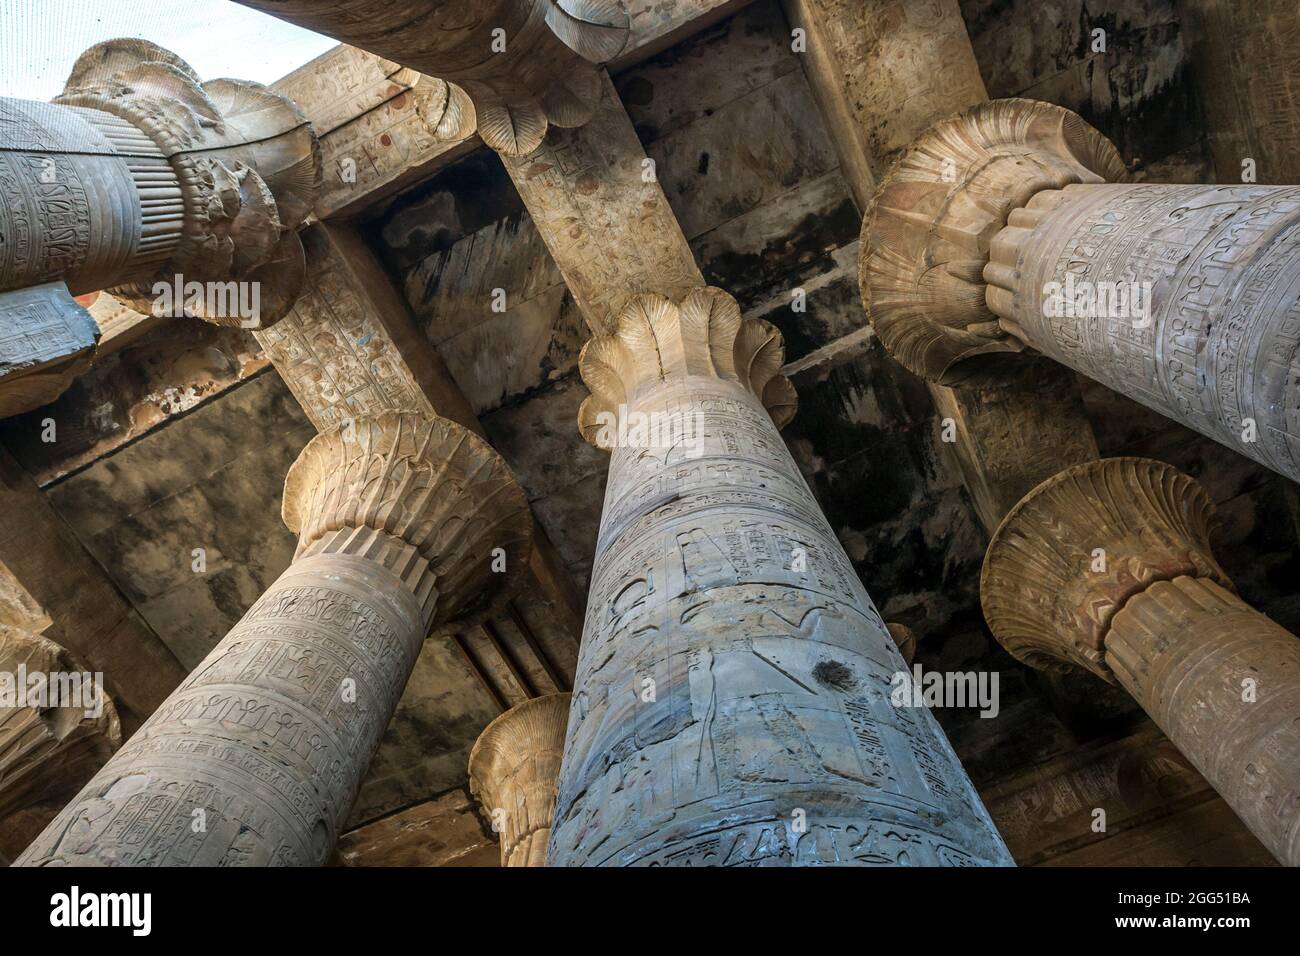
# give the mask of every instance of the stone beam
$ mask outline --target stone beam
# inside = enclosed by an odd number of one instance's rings
[[[619,96],[607,74],[602,74],[602,97],[593,119],[581,129],[553,131],[536,151],[528,156],[502,158],[541,236],[593,332],[608,331],[624,306],[637,294],[654,292],[677,298],[704,284],[703,276]]]
[[[1127,690],[1283,865],[1300,865],[1300,639],[1242,601],[1209,549],[1214,506],[1203,488],[1171,466],[1146,459],[1118,457],[1075,466],[1041,484],[1011,511],[991,541],[982,572],[981,599],[990,630],[1009,652],[1028,665],[1048,669],[1082,667]]]
[[[354,418],[385,411],[411,409],[447,418],[485,437],[472,407],[458,387],[438,353],[413,322],[405,303],[364,241],[350,226],[317,222],[302,232],[308,270],[303,292],[287,316],[273,328],[253,333],[314,425],[325,433]],[[539,525],[529,559],[532,577],[565,632],[576,642],[581,631],[583,600],[556,552]],[[497,666],[493,661],[479,661],[475,666],[480,674]],[[550,666],[540,650],[539,663]]]
[[[905,0],[783,0],[791,25],[806,32],[804,66],[859,210],[867,210],[879,182],[899,153],[923,130],[954,111],[986,101],[987,95],[957,0],[933,0],[924,4]],[[1097,457],[1097,448],[1075,379],[1068,371],[1044,366],[1030,376],[992,388],[973,387],[953,388],[930,382],[929,389],[942,420],[951,420],[955,441],[950,444],[979,519],[989,533],[1024,493],[1066,465]],[[876,321],[868,301],[868,319]]]
[[[387,412],[313,438],[285,477],[284,523],[300,537],[293,562],[188,678],[20,857],[17,865],[102,865],[225,866],[322,865],[330,858],[367,768],[390,721],[428,633],[454,620],[480,614],[510,593],[524,573],[532,526],[524,493],[494,450],[462,426],[435,416]],[[507,556],[505,573],[495,567],[498,549]]]
[[[293,103],[257,84],[222,79],[203,83],[180,58],[146,41],[121,39],[93,45],[76,61],[63,93],[51,103],[0,99],[0,313],[0,415],[12,415],[52,401],[89,364],[100,336],[96,324],[72,296],[112,288],[141,312],[202,317],[213,323],[251,328],[271,324],[284,314],[302,279],[302,252],[294,233],[311,210],[319,177],[315,136]]]
[[[134,610],[31,479],[5,450],[0,449],[0,564],[7,570],[3,577],[19,585],[52,621],[42,634],[72,652],[93,671],[103,672],[110,693],[128,714],[121,715],[129,731],[152,713],[185,676],[185,671],[169,649]]]
[[[1297,66],[1297,51],[1300,47],[1300,7],[1291,0],[1181,0],[1180,9],[1205,115],[1218,183],[1256,182],[1270,184],[1300,183],[1300,70]],[[1254,178],[1244,178],[1247,160]]]
[[[324,177],[315,212],[318,219],[349,218],[366,212],[385,199],[448,166],[483,145],[473,110],[457,106],[457,87],[345,43],[278,80],[271,88],[293,100],[311,121],[321,141]],[[625,69],[747,5],[751,0],[629,0],[630,41],[609,68]]]

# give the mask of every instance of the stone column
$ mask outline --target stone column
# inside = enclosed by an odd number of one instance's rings
[[[562,693],[531,699],[514,707],[491,722],[476,741],[469,758],[470,790],[480,805],[483,815],[500,835],[502,866],[545,866],[556,802],[556,794],[572,694]]]
[[[580,371],[592,393],[579,412],[583,437],[612,454],[549,854],[549,865],[758,865],[1011,864],[1009,855],[934,718],[925,710],[894,708],[889,701],[890,678],[906,664],[777,432],[795,412],[796,395],[780,371],[785,353],[779,332],[764,321],[743,320],[735,300],[718,289],[698,289],[677,303],[657,295],[639,296],[620,314],[615,332],[590,340],[580,358]]]
[[[1242,602],[1209,549],[1213,506],[1201,486],[1171,466],[1144,458],[1106,459],[1068,469],[1035,489],[1009,514],[993,538],[985,560],[981,585],[982,603],[990,629],[1011,654],[1033,667],[1054,669],[1078,665],[1125,688],[1283,864],[1300,865],[1300,639]]]
[[[484,610],[490,600],[504,594],[527,565],[531,523],[525,497],[501,459],[481,440],[451,421],[405,413],[388,413],[312,439],[286,477],[283,519],[301,537],[294,562],[224,639],[18,861],[28,865],[322,865],[327,859],[430,628]]]
[[[0,864],[17,856],[121,744],[121,730],[114,703],[79,661],[56,643],[34,633],[0,624]]]
[[[882,185],[863,230],[862,283],[872,320],[890,352],[919,374],[946,383],[998,380],[1015,374],[1009,366],[1036,352],[1053,358],[1294,480],[1300,480],[1300,395],[1292,383],[1300,354],[1300,187],[1124,184],[1125,170],[1113,146],[1072,112],[1045,103],[1008,99],[980,106],[935,125],[900,159]]]
[[[528,155],[540,146],[550,126],[570,128],[589,122],[601,98],[601,78],[595,66],[616,57],[628,42],[629,16],[620,0],[588,0],[579,4],[542,0],[478,0],[453,4],[439,0],[406,0],[399,15],[389,0],[236,0],[242,4],[341,41],[430,76],[457,84],[456,96],[468,95],[483,140],[491,147],[512,156]]]
[[[304,277],[303,252],[294,234],[311,210],[320,179],[318,145],[310,126],[290,100],[258,84],[223,79],[201,83],[189,66],[168,51],[145,41],[120,39],[97,44],[78,58],[62,94],[52,103],[0,98],[0,330],[0,415],[11,415],[52,400],[89,364],[99,333],[92,319],[71,296],[111,288],[138,310],[149,314],[160,303],[152,288],[158,282],[232,283],[219,297],[185,293],[162,305],[168,315],[193,314],[213,322],[255,328],[272,324],[287,312]],[[257,308],[241,310],[235,283],[258,283]]]

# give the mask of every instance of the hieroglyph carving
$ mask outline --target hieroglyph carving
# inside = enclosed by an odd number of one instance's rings
[[[1113,147],[1073,113],[1047,104],[1008,99],[982,105],[938,124],[921,136],[885,178],[865,223],[860,277],[871,320],[891,353],[919,375],[949,384],[1005,379],[1016,352],[1045,354],[1297,481],[1300,476],[1300,240],[1300,187],[1119,184],[1124,169]]]
[[[320,178],[319,150],[311,127],[290,100],[259,85],[235,80],[202,82],[180,58],[146,41],[121,39],[95,44],[76,61],[63,93],[52,103],[0,98],[0,325],[7,329],[0,346],[0,414],[12,414],[52,400],[88,364],[98,338],[93,321],[69,296],[110,288],[144,314],[195,315],[218,324],[257,328],[272,324],[286,313],[304,279],[303,251],[294,233],[312,209]]]
[[[1104,459],[1071,468],[1040,485],[1014,508],[993,537],[984,564],[980,594],[989,628],[1010,653],[1032,666],[1053,669],[1079,665],[1127,689],[1281,863],[1300,865],[1300,640],[1238,598],[1208,547],[1214,508],[1203,488],[1171,466],[1144,458]]]
[[[226,637],[17,862],[29,865],[319,865],[326,861],[429,629],[482,609],[508,594],[527,562],[532,528],[525,496],[502,461],[486,444],[457,424],[407,413],[388,413],[312,439],[286,478],[284,518],[300,539],[295,560]]]
[[[951,748],[929,712],[890,704],[890,678],[906,665],[776,430],[794,414],[796,397],[780,371],[784,350],[779,331],[763,321],[744,320],[734,299],[717,289],[700,289],[676,303],[654,294],[636,298],[621,315],[615,332],[588,342],[579,365],[592,394],[580,411],[580,427],[589,440],[613,449],[548,865],[648,865],[1007,864],[1011,860]],[[685,438],[668,447],[610,441],[620,431],[601,428],[611,414],[681,421]]]
[[[584,125],[593,115],[602,93],[597,66],[617,56],[628,42],[629,16],[620,0],[408,0],[397,9],[387,0],[237,0],[243,4],[459,86],[473,103],[480,135],[488,145],[511,156],[527,155],[541,145],[549,126],[572,127]]]

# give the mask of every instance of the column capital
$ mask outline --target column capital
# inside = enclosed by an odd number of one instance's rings
[[[478,132],[489,146],[511,156],[532,154],[542,143],[549,126],[574,127],[585,125],[592,117],[603,95],[598,66],[623,51],[630,35],[630,17],[622,0],[496,0],[457,4],[426,0],[405,3],[402,13],[402,29],[394,30],[391,0],[237,0],[247,6],[335,38],[425,74],[456,84],[465,91],[477,114]]]
[[[286,477],[282,513],[286,526],[300,536],[295,561],[318,554],[351,554],[371,558],[397,572],[419,598],[430,627],[484,612],[511,593],[528,567],[533,525],[526,496],[503,460],[488,444],[463,426],[438,417],[408,412],[392,412],[347,423],[337,431],[317,435],[304,449]]]
[[[24,820],[11,835],[6,819],[42,804],[52,804],[50,817],[61,808],[61,802],[71,797],[108,759],[121,744],[121,729],[115,705],[101,687],[95,688],[98,714],[90,713],[84,704],[95,701],[46,700],[49,706],[28,699],[32,675],[39,675],[51,691],[50,675],[87,675],[87,668],[62,646],[33,632],[0,624],[0,743],[0,850],[6,855],[23,850],[26,840],[20,831],[35,829]]]
[[[198,297],[184,299],[184,312],[218,324],[262,328],[279,320],[294,303],[305,275],[304,252],[295,234],[313,209],[322,175],[318,140],[308,120],[291,100],[258,83],[221,78],[204,83],[183,59],[157,45],[141,39],[114,39],[91,46],[78,58],[56,105],[81,108],[80,115],[122,153],[151,152],[165,160],[174,175],[167,183],[137,171],[147,240],[160,238],[167,220],[179,220],[180,232],[170,249],[153,274],[130,276],[133,281],[114,291],[144,313],[152,312],[154,281],[245,282],[260,284],[258,323],[214,309]],[[179,209],[158,206],[178,189]],[[174,314],[180,314],[182,302],[174,301]],[[114,125],[104,113],[127,124]]]
[[[684,382],[691,377],[709,377],[738,384],[754,394],[766,409],[779,429],[789,422],[797,411],[797,396],[791,383],[780,371],[784,363],[784,342],[779,329],[764,320],[744,319],[736,300],[723,290],[707,286],[693,291],[676,302],[659,294],[637,295],[621,312],[612,333],[591,338],[579,357],[579,372],[591,392],[579,410],[579,428],[591,445],[609,449],[607,426],[628,406],[655,388],[671,382]]]
[[[469,758],[470,789],[489,821],[500,827],[502,865],[508,866],[545,865],[547,843],[555,810],[556,797],[572,694],[559,693],[525,701],[493,720],[477,739]]]
[[[1052,104],[1025,99],[1005,99],[982,103],[937,123],[919,136],[883,178],[864,219],[859,258],[860,285],[869,318],[886,349],[906,368],[925,379],[950,386],[1000,382],[1002,370],[1026,345],[1001,328],[985,302],[984,272],[993,236],[1003,228],[1011,211],[1025,205],[1037,192],[1070,184],[1123,181],[1128,173],[1114,145],[1075,113]]]
[[[1069,468],[1035,488],[1008,514],[992,537],[981,574],[981,600],[989,629],[1014,657],[1035,668],[1060,671],[1077,664],[1113,683],[1116,679],[1106,658],[1106,638],[1114,618],[1128,600],[1158,582],[1183,577],[1208,578],[1231,590],[1231,581],[1212,556],[1209,539],[1215,512],[1209,496],[1196,481],[1169,465],[1143,458],[1108,458]]]

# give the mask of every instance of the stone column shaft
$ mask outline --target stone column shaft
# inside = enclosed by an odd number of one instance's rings
[[[676,304],[660,296],[638,297],[621,315],[616,332],[588,342],[579,366],[592,393],[579,416],[587,440],[613,451],[550,850],[550,865],[650,865],[1007,864],[1011,860],[946,740],[929,712],[890,706],[890,676],[905,668],[902,657],[776,431],[795,411],[794,391],[779,372],[784,356],[779,333],[767,323],[742,320],[736,302],[716,289],[702,289]]]
[[[1300,639],[1252,608],[1231,591],[1232,584],[1208,548],[1213,508],[1203,488],[1170,466],[1146,459],[1105,459],[1070,469],[1040,485],[1013,509],[994,536],[984,563],[980,594],[990,629],[1012,654],[1031,666],[1054,670],[1079,665],[1126,689],[1281,863],[1300,865]]]
[[[992,239],[989,265],[984,270],[987,305],[1007,331],[1032,348],[1296,481],[1300,481],[1300,399],[1295,380],[1300,371],[1300,187],[1130,184],[1087,184],[1040,192],[1023,208],[1010,213],[1007,226]]]
[[[999,100],[956,114],[922,134],[883,181],[864,224],[860,277],[871,320],[891,354],[919,375],[944,384],[992,384],[1013,379],[1027,357],[1042,353],[1296,480],[1300,480],[1300,393],[1295,386],[1300,349],[1300,187],[1131,184],[1115,147],[1076,115],[1054,105],[1028,100]]]
[[[21,857],[20,865],[321,865],[327,860],[429,630],[461,614],[480,610],[486,598],[515,579],[518,568],[497,576],[490,569],[494,547],[506,551],[507,568],[526,566],[529,519],[525,497],[499,458],[480,440],[446,420],[394,413],[357,422],[353,429],[312,439],[287,477],[284,510],[286,523],[301,534],[297,558],[226,637]]]

